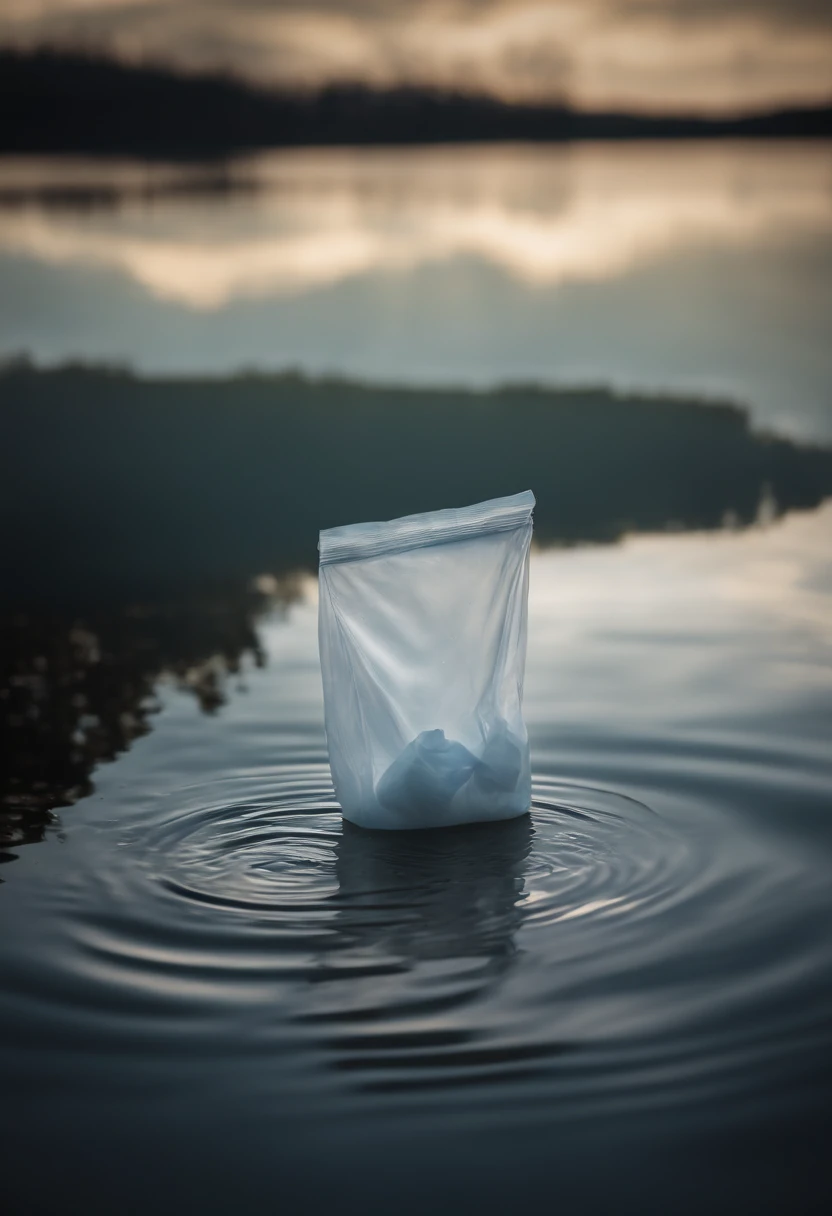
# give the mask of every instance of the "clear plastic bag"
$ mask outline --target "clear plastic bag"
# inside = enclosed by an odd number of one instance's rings
[[[534,496],[530,491],[460,509],[433,512],[382,523],[358,524],[320,532],[319,634],[329,758],[336,793],[346,819],[367,828],[408,829],[512,818],[530,808],[531,792],[528,738],[521,713],[527,630],[528,570]]]

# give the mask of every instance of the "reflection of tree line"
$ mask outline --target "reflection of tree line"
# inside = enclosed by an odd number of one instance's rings
[[[279,599],[295,594],[292,571],[315,567],[317,530],[324,526],[470,502],[531,487],[537,492],[536,537],[540,544],[615,539],[629,531],[741,526],[790,508],[817,506],[832,490],[832,452],[753,434],[742,409],[635,396],[623,400],[603,390],[550,390],[519,386],[481,394],[456,390],[387,389],[283,374],[210,380],[142,380],[120,371],[74,367],[39,372],[21,361],[0,371],[0,508],[4,539],[0,552],[3,658],[0,674],[0,720],[5,734],[0,842],[44,832],[47,810],[86,793],[93,765],[114,755],[147,727],[155,681],[165,671],[194,691],[207,711],[222,697],[223,673],[236,670],[243,652],[258,653],[254,620],[263,599],[245,590],[263,570],[280,576]]]
[[[91,606],[76,612],[7,607],[0,615],[0,833],[0,848],[42,839],[52,821],[50,808],[66,805],[91,792],[90,775],[97,764],[113,758],[149,729],[149,717],[159,708],[155,689],[162,675],[195,697],[204,712],[211,713],[225,700],[227,679],[240,671],[245,654],[259,666],[264,661],[254,622],[266,607],[288,604],[298,593],[298,581],[288,576],[266,594],[245,589],[192,598]]]
[[[132,178],[96,181],[80,180],[8,180],[0,182],[0,210],[11,211],[28,209],[32,207],[81,214],[112,210],[129,203],[149,206],[181,197],[189,199],[212,199],[255,193],[260,187],[254,178],[230,170],[225,163],[192,166],[179,166],[174,173],[146,174]]]
[[[0,371],[0,511],[12,521],[0,553],[0,583],[27,596],[101,597],[247,580],[260,573],[315,568],[318,528],[352,520],[382,518],[534,488],[537,497],[536,538],[540,544],[613,540],[630,531],[721,527],[727,517],[741,525],[753,523],[764,500],[774,512],[818,505],[832,490],[832,452],[752,433],[745,412],[735,406],[634,396],[620,398],[604,390],[552,390],[520,385],[483,393],[459,390],[386,388],[284,375],[249,375],[209,380],[145,380],[117,370],[70,367],[41,372],[17,362]]]

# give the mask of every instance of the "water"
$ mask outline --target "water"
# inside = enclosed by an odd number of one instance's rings
[[[514,379],[564,383],[614,383],[628,387],[727,395],[751,406],[758,423],[800,436],[832,439],[828,316],[832,294],[832,165],[826,144],[708,144],[281,152],[203,169],[61,161],[5,162],[0,173],[0,353],[28,350],[41,361],[80,357],[123,362],[147,371],[218,372],[243,366],[304,368],[392,382],[479,384]]]
[[[7,1210],[17,1213],[361,1211],[503,1211],[532,1203],[591,1213],[828,1211],[828,1128],[832,1109],[832,507],[827,456],[761,440],[738,415],[685,404],[575,395],[471,400],[460,394],[377,398],[366,388],[236,380],[171,385],[104,374],[18,372],[3,378],[0,514],[6,524],[0,717],[7,741],[0,805],[0,1104]],[[380,835],[342,825],[328,777],[317,653],[314,529],[340,509],[383,514],[478,490],[504,464],[537,491],[540,545],[532,555],[526,704],[535,802],[527,819],[471,829]],[[363,182],[361,222],[381,239],[394,219],[390,175],[446,205],[451,155],[276,158],[280,192],[137,197],[135,166],[89,212],[54,209],[43,165],[34,170],[14,220],[121,242],[134,223],[137,251],[179,217],[170,257],[185,256],[199,209],[233,227],[257,204],[282,215],[297,252],[301,208],[281,174],[297,162],[299,198],[342,213],[344,164]],[[798,340],[812,353],[788,398],[779,388],[799,363],[796,333],[824,277],[825,171],[807,149],[788,148],[792,172],[779,175],[760,149],[743,150],[731,172],[758,182],[740,218],[776,195],[777,254],[738,293],[786,268],[765,308],[796,316],[744,363],[736,331],[724,341],[757,421],[782,418],[794,434],[828,434],[827,351],[817,315]],[[258,301],[174,304],[89,265],[15,254],[0,270],[49,281],[13,342],[45,355],[102,353],[121,299],[202,325],[206,366],[232,366],[240,350],[212,326],[229,311],[308,319],[321,359],[339,363],[337,332],[325,325],[344,282],[287,299],[270,286]],[[453,176],[462,201],[518,190],[508,234],[516,243],[532,152],[519,151],[516,181],[495,150]],[[727,325],[711,260],[695,229],[651,273],[689,266],[695,326]],[[675,151],[691,216],[734,163],[722,148]],[[476,462],[419,446],[419,428],[440,410],[451,434],[481,408]],[[582,284],[602,311],[617,296],[637,312],[642,283],[613,258]],[[549,287],[494,277],[480,315],[505,318],[521,298],[542,305]],[[618,182],[642,180],[617,150],[550,154]],[[88,292],[103,330],[52,313],[62,277]],[[744,220],[729,238],[720,255],[734,270],[768,254]],[[410,377],[432,338],[399,320],[389,324]],[[636,376],[667,388],[680,385],[657,341]],[[141,324],[121,352],[148,366],[166,363]],[[389,464],[350,449],[341,415],[361,440],[375,433]],[[417,270],[377,271],[407,296]],[[456,342],[457,373],[474,383],[474,362]],[[674,231],[666,181],[655,213]],[[500,376],[513,367],[486,324]],[[768,333],[757,312],[729,322]],[[710,375],[701,346],[685,356]],[[338,188],[314,191],[311,169]],[[446,303],[447,279],[424,297]],[[611,348],[599,337],[595,375]],[[505,420],[525,420],[515,443]]]
[[[717,1210],[780,1211],[787,1196],[805,1212],[820,1184],[832,1041],[832,830],[830,507],[749,532],[634,539],[619,547],[542,552],[532,562],[527,706],[535,777],[532,816],[502,825],[402,837],[342,828],[327,776],[316,646],[315,582],[307,581],[287,613],[260,620],[266,667],[245,660],[220,712],[206,718],[191,695],[164,684],[154,730],[95,776],[95,792],[58,816],[43,842],[6,868],[0,1052],[16,1177],[27,1210],[51,1210],[68,1176],[84,1210],[139,1210],[190,1194],[204,1211],[224,1211],[232,1200],[265,1210],[273,1193],[290,1202],[392,1202],[397,1179],[407,1178],[406,1208],[463,1191],[488,1211],[518,1195],[546,1195],[553,1172],[568,1203],[607,1210],[692,1210],[717,1190]]]

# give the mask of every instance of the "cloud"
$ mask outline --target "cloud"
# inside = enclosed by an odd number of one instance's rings
[[[735,21],[740,18],[750,18],[759,23],[766,23],[788,28],[801,24],[824,27],[832,26],[832,5],[829,0],[610,0],[608,7],[630,17],[646,16],[684,25],[718,25],[725,21]]]
[[[403,157],[357,158],[341,151],[272,155],[239,166],[263,188],[245,196],[238,207],[204,201],[182,209],[180,195],[157,201],[150,225],[142,215],[146,171],[125,166],[123,186],[133,188],[139,201],[93,219],[70,212],[24,209],[5,214],[0,229],[0,252],[49,264],[101,268],[122,274],[154,297],[197,310],[221,309],[236,300],[299,294],[328,288],[357,276],[393,274],[473,258],[534,289],[604,280],[699,246],[729,250],[769,243],[785,232],[809,246],[831,230],[827,166],[795,149],[786,175],[767,176],[765,149],[748,150],[741,160],[720,148],[669,150],[658,167],[655,150],[624,149],[620,156],[593,145],[549,156],[542,151],[423,150]],[[77,180],[77,165],[52,165],[57,182]],[[8,179],[33,172],[25,162],[7,167]],[[112,167],[91,167],[107,180]]]
[[[825,0],[549,0],[248,0],[6,0],[0,19],[0,40],[35,45],[46,42],[107,49],[131,59],[167,60],[187,69],[224,68],[270,82],[315,85],[332,80],[357,79],[380,84],[408,82],[489,90],[510,98],[569,95],[585,105],[635,104],[650,107],[727,110],[825,98],[832,92],[832,4]]]

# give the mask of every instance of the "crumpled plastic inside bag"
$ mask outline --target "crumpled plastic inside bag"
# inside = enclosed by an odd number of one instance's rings
[[[505,794],[515,790],[521,774],[522,756],[520,747],[502,723],[488,738],[480,758],[459,742],[447,739],[441,728],[421,732],[401,753],[381,777],[376,788],[376,794],[381,807],[413,819],[428,812],[431,816],[450,809],[455,798],[483,808],[497,809]]]

